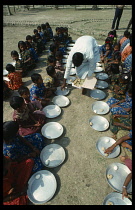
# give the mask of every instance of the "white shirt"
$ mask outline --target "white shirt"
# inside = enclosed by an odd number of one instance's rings
[[[72,66],[72,58],[74,54],[74,53],[79,52],[83,54],[83,57],[84,59],[82,63],[79,67],[75,67],[76,69],[76,73],[78,77],[84,79],[87,75],[88,73],[88,76],[91,76],[96,67],[96,63],[100,61],[99,48],[99,47],[95,39],[91,36],[80,36],[76,41],[69,54],[67,61],[66,68],[64,76],[65,80],[66,79],[69,77],[71,68]]]

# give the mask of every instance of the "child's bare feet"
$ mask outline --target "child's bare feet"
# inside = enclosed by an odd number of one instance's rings
[[[123,162],[130,157],[126,156],[123,156],[119,155],[121,156],[119,157],[122,162]]]

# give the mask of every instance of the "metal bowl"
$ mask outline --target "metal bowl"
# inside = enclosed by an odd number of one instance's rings
[[[97,79],[104,80],[108,79],[108,75],[105,73],[100,72],[102,73],[97,73],[96,76]]]
[[[74,45],[74,43],[70,43],[69,42],[68,47],[73,47]]]
[[[45,170],[41,170],[33,174],[30,178],[28,182],[28,185],[27,194],[30,201],[35,204],[41,204],[45,203],[51,199],[54,195],[56,191],[57,185],[56,179],[54,175],[49,171]]]
[[[107,156],[104,155],[107,153],[104,153],[104,150],[111,146],[116,142],[113,138],[107,137],[100,137],[97,142],[96,145],[96,147],[99,153],[103,156],[107,158],[114,158],[118,156],[120,152],[120,147],[119,145],[115,147],[111,154],[110,154]]]
[[[55,91],[56,96],[57,95],[68,95],[69,91],[69,90],[66,86],[64,90],[61,90],[61,86],[56,88],[58,89]]]
[[[122,187],[126,178],[129,173],[131,173],[131,172],[127,166],[121,163],[113,163],[109,165],[106,170],[106,179],[111,188],[113,188],[115,191],[123,193],[122,192]],[[127,191],[128,193],[132,193],[132,180],[131,180],[128,185],[127,187]],[[113,176],[112,179],[108,179],[107,176],[109,174]]]
[[[90,118],[89,121],[90,126],[94,129],[98,131],[104,131],[108,129],[109,127],[109,123],[107,119],[101,116],[94,116]]]
[[[61,108],[57,105],[47,105],[49,106],[45,106],[43,109],[44,112],[47,118],[54,118],[60,115],[61,113]]]
[[[3,70],[3,74],[4,76],[8,75],[9,72],[5,69]]]
[[[94,71],[94,73],[102,72],[103,70],[103,68],[99,66],[98,65]]]
[[[107,86],[109,86],[107,82],[105,81],[98,80],[95,86],[95,87],[101,89],[105,89],[109,87]]]
[[[90,90],[90,97],[95,98],[93,99],[101,100],[105,98],[106,97],[106,93],[101,90],[95,89],[94,90]]]
[[[65,107],[69,105],[70,101],[69,100],[66,96],[60,95],[59,96],[55,96],[52,100],[52,102],[60,107]]]
[[[132,205],[132,202],[127,198],[125,196],[123,200],[122,198],[122,194],[121,194],[117,192],[113,192],[109,194],[108,194],[105,198],[102,205],[111,205],[109,202],[113,203],[111,204],[114,205]]]
[[[63,132],[63,126],[57,122],[51,122],[47,123],[42,127],[41,132],[43,136],[49,139],[53,139],[57,138],[61,136]]]
[[[65,159],[65,151],[62,146],[61,146],[57,144],[50,144],[48,145],[42,149],[41,153],[40,154],[40,158],[44,166],[45,165],[47,167],[51,168],[59,166]]]
[[[101,101],[97,101],[93,103],[92,106],[92,111],[93,109],[94,113],[99,114],[107,114],[108,113],[110,109],[109,105],[105,102]]]

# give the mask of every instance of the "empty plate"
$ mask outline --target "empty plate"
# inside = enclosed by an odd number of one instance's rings
[[[63,126],[57,122],[51,122],[47,123],[42,127],[41,132],[43,136],[49,139],[53,139],[57,138],[61,136],[63,132]]]
[[[101,90],[95,89],[94,90],[90,90],[90,97],[95,98],[93,99],[101,100],[105,98],[106,97],[106,93]]]
[[[3,80],[7,81],[11,81],[10,80],[8,77],[3,77]]]
[[[109,194],[108,194],[105,198],[103,202],[103,205],[132,205],[132,202],[127,198],[125,196],[123,200],[122,198],[122,194],[117,192],[113,192]]]
[[[103,70],[103,68],[99,66],[98,65],[94,71],[96,73],[104,71]]]
[[[104,89],[108,88],[109,85],[108,84],[106,81],[97,80],[97,82],[95,86],[95,87],[100,89]]]
[[[92,106],[92,111],[93,109],[94,113],[99,114],[104,114],[108,113],[110,109],[109,105],[105,102],[101,101],[97,101],[93,103]]]
[[[41,204],[45,203],[51,199],[54,195],[56,191],[57,184],[55,176],[49,171],[47,170],[41,170],[33,174],[30,178],[28,182],[28,185],[27,194],[30,201],[35,204]]]
[[[97,62],[96,65],[97,67],[101,67],[102,65],[102,64]]]
[[[52,102],[60,107],[65,107],[69,105],[70,101],[69,100],[66,96],[60,95],[59,96],[55,96],[52,100]]]
[[[109,125],[109,123],[107,119],[101,116],[94,116],[90,118],[89,123],[92,128],[98,131],[104,131],[108,129]]]
[[[67,84],[72,84],[76,78],[77,77],[74,77],[70,76],[66,81]]]
[[[44,166],[45,165],[47,167],[51,168],[59,166],[65,159],[65,151],[62,146],[61,146],[57,144],[50,144],[48,145],[42,149],[41,153],[40,154],[40,158]]]
[[[119,145],[115,147],[111,154],[107,155],[104,152],[107,148],[111,146],[116,142],[113,138],[109,137],[100,137],[97,142],[96,145],[96,147],[99,153],[103,156],[109,158],[114,158],[118,156],[120,152],[120,147]]]
[[[106,170],[106,177],[107,181],[111,188],[115,189],[114,190],[122,193],[122,187],[128,174],[131,173],[131,172],[127,166],[121,163],[113,163],[109,165]],[[128,193],[132,193],[132,180],[131,180],[128,185],[127,187],[127,191]]]
[[[66,86],[65,89],[61,90],[61,86],[56,88],[58,89],[55,91],[56,96],[57,95],[68,95],[69,91],[69,90]]]
[[[108,79],[108,75],[105,73],[100,72],[102,73],[97,73],[96,76],[97,79],[104,80]]]
[[[55,105],[47,105],[49,106],[45,106],[43,109],[44,112],[47,118],[54,118],[60,115],[61,114],[61,110],[59,106]]]

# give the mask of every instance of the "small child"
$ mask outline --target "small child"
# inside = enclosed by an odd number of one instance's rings
[[[112,44],[110,43],[106,43],[105,46],[105,54],[102,54],[100,58],[103,63],[105,61],[106,63],[106,59],[110,59],[112,56]]]
[[[26,103],[28,107],[32,112],[45,115],[45,114],[42,110],[43,108],[40,102],[41,101],[36,100],[34,101],[30,101],[30,92],[28,88],[24,86],[21,86],[18,90],[18,92],[22,98],[23,98],[25,103]]]
[[[49,36],[51,40],[53,37],[53,32],[51,27],[49,23],[47,22],[44,24],[46,25],[46,29],[49,33]]]
[[[33,70],[35,67],[36,66],[35,61],[34,61],[30,52],[30,50],[27,50],[26,47],[26,43],[23,41],[19,41],[18,44],[18,48],[20,52],[23,64],[24,64],[24,66],[27,70],[28,71]]]
[[[37,48],[34,42],[33,41],[33,37],[31,35],[27,35],[26,37],[26,41],[28,41],[31,45],[34,50],[37,51]]]
[[[32,57],[36,63],[37,62],[39,61],[38,56],[34,48],[31,47],[33,46],[29,43],[31,42],[25,41],[26,45],[26,47],[29,51],[30,50]]]
[[[25,68],[21,59],[19,59],[19,55],[17,51],[13,50],[12,52],[11,50],[11,56],[15,62],[15,71],[18,72],[22,72],[22,77],[26,76],[27,73],[26,68]]]
[[[46,42],[50,41],[49,31],[47,31],[46,26],[46,24],[41,24],[41,28],[44,36],[46,40]]]
[[[40,114],[34,113],[33,114],[25,103],[23,98],[18,96],[13,96],[10,101],[10,106],[14,109],[13,116],[13,120],[18,122],[19,126],[19,134],[22,136],[26,136],[38,132],[36,133],[40,132],[41,128],[45,123],[45,116]]]
[[[37,26],[38,33],[39,33],[44,44],[46,44],[46,40],[44,34],[41,30],[41,26]]]
[[[43,51],[44,49],[45,51],[45,47],[43,42],[39,33],[36,33],[33,37],[33,41],[35,44],[37,48],[37,54],[40,55]]]
[[[48,97],[52,95],[52,91],[48,90],[50,89],[48,88],[44,85],[43,80],[40,74],[35,73],[31,75],[31,79],[34,84],[33,85],[30,90],[30,100],[33,101],[38,100],[40,101],[42,106],[44,107],[44,106],[48,105],[48,104],[50,101],[50,99],[46,97]]]
[[[22,72],[17,72],[15,71],[15,67],[11,64],[7,64],[6,66],[6,70],[9,72],[7,76],[10,81],[8,83],[7,81],[8,88],[12,89],[13,90],[18,90],[23,83],[22,82]]]

